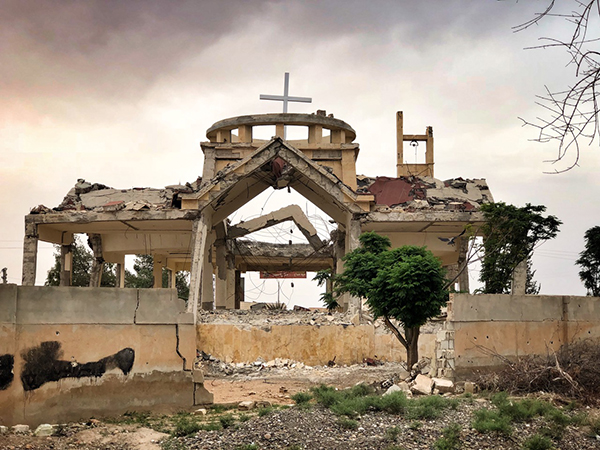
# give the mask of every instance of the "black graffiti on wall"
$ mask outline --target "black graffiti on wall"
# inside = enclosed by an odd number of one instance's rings
[[[134,363],[135,355],[134,349],[125,348],[114,354],[93,362],[82,363],[61,360],[63,353],[61,349],[61,344],[57,341],[46,341],[37,346],[24,351],[21,355],[25,362],[21,375],[22,384],[25,391],[35,390],[45,383],[66,378],[100,377],[108,370],[119,368],[126,376],[130,371]]]
[[[14,374],[13,370],[14,366],[14,356],[11,354],[0,355],[0,390],[4,390],[8,388],[12,382],[14,378]]]

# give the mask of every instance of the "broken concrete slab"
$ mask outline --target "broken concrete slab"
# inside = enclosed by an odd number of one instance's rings
[[[411,387],[411,391],[416,394],[429,395],[433,392],[434,383],[432,379],[424,375],[419,374],[415,379]]]
[[[455,387],[454,383],[450,380],[442,378],[433,377],[432,379],[434,383],[434,387],[442,394],[447,393],[452,393],[455,391]]]

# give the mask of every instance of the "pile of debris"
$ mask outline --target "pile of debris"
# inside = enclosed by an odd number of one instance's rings
[[[371,194],[375,195],[376,210],[381,211],[392,209],[398,209],[406,211],[425,210],[477,211],[483,203],[494,202],[485,179],[468,179],[458,178],[442,181],[431,177],[403,176],[398,178],[382,177],[373,178],[361,175],[357,177],[358,192]]]
[[[45,214],[66,211],[85,211],[92,210],[100,212],[112,212],[122,210],[132,210],[137,211],[155,209],[180,209],[181,203],[180,194],[196,192],[201,184],[201,178],[198,178],[195,182],[182,185],[171,185],[161,189],[136,187],[131,189],[117,189],[98,183],[90,183],[82,179],[78,179],[76,184],[66,195],[60,205],[51,209],[43,205],[39,205],[31,210],[30,214]]]
[[[336,325],[349,326],[358,324],[356,314],[338,312],[334,312],[294,310],[280,310],[282,309],[271,310],[266,308],[251,311],[245,310],[226,310],[198,311],[198,323],[227,324],[231,324],[240,326],[249,325],[262,328],[274,325],[309,325],[313,326],[330,325]]]

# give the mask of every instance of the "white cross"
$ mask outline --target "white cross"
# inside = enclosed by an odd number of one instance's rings
[[[260,94],[260,100],[266,100],[283,101],[283,112],[284,114],[288,112],[288,102],[296,102],[311,103],[313,99],[305,97],[297,97],[289,96],[289,73],[286,72],[284,78],[284,92],[283,96],[273,95]]]

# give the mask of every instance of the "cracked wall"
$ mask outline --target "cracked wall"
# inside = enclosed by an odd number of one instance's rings
[[[184,302],[178,299],[174,289],[138,289],[55,287],[27,287],[12,285],[0,285],[0,382],[0,423],[7,425],[22,423],[34,425],[44,422],[63,422],[98,415],[114,415],[133,409],[140,410],[157,407],[180,409],[194,405],[194,385],[191,368],[195,355],[195,331],[192,314],[184,312]],[[209,392],[196,389],[196,401],[212,402]]]

